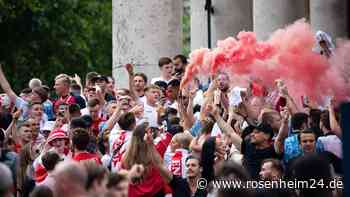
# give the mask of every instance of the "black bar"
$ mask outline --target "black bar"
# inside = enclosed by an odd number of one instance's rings
[[[211,48],[211,14],[215,12],[214,11],[212,5],[212,0],[206,0],[205,9],[207,12],[207,20],[208,36],[208,48]]]
[[[350,163],[350,115],[350,103],[345,103],[340,106],[341,117],[340,124],[342,132],[343,153],[343,161],[344,179],[345,193],[344,197],[350,197],[350,189],[349,191],[350,183],[349,181],[350,177],[350,167],[349,169]]]

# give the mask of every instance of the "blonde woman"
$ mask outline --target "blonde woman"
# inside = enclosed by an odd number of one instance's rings
[[[132,136],[131,141],[126,152],[123,156],[122,161],[122,169],[130,170],[134,164],[139,164],[144,166],[144,172],[142,177],[138,180],[133,180],[129,187],[129,197],[142,196],[154,196],[157,194],[164,194],[164,189],[165,183],[161,176],[158,166],[160,166],[163,162],[162,158],[170,142],[172,137],[176,133],[170,129],[163,137],[161,141],[154,145],[152,132],[147,123],[143,123],[135,128]]]

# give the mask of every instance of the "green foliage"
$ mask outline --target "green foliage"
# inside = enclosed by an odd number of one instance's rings
[[[0,0],[0,60],[6,73],[6,76],[16,91],[24,87],[30,78],[35,77],[42,79],[45,84],[51,85],[55,76],[60,73],[66,73],[71,75],[77,72],[82,78],[88,72],[93,70],[101,73],[110,75],[112,66],[112,0]]]
[[[182,20],[183,38],[183,44],[182,53],[187,56],[191,52],[190,41],[190,34],[191,28],[190,30],[191,25],[190,12],[190,1],[188,0],[184,0],[184,10]]]

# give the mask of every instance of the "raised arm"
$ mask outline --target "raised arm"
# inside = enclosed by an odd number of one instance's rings
[[[106,128],[105,126],[104,130],[109,130],[113,129],[113,128],[119,119],[122,114],[120,107],[120,103],[118,101],[118,105],[117,107],[110,118],[108,119],[106,123]]]
[[[332,98],[331,103],[328,108],[329,110],[329,117],[331,130],[340,138],[342,137],[342,131],[340,126],[336,118],[336,113],[334,109],[335,109],[335,100],[333,99]]]
[[[10,98],[12,102],[16,102],[15,101],[17,97],[17,96],[13,90],[12,89],[4,74],[1,63],[0,65],[0,85],[4,91]]]
[[[214,107],[213,114],[215,118],[216,122],[223,133],[227,135],[231,138],[232,142],[238,150],[241,150],[241,147],[242,139],[234,130],[221,116],[219,112],[219,108],[218,107]]]
[[[297,105],[294,100],[290,95],[286,86],[284,85],[279,88],[279,90],[280,94],[284,97],[285,97],[287,101],[287,105],[290,110],[290,113],[293,114],[294,114],[298,112],[302,112],[301,111]]]
[[[279,132],[275,140],[274,145],[274,146],[276,153],[280,154],[284,152],[284,140],[287,138],[288,134],[288,124],[290,113],[288,109],[286,107],[281,113],[282,118],[282,122],[280,127]]]
[[[192,123],[192,126],[195,121],[195,119],[193,111],[193,104],[194,98],[196,94],[197,90],[191,90],[189,93],[189,98],[188,96],[189,101],[187,107],[186,113],[188,117],[189,121],[193,122]]]
[[[12,118],[13,118],[11,123],[8,128],[7,128],[5,132],[5,135],[8,139],[8,137],[12,136],[12,139],[17,143],[19,143],[19,139],[16,127],[17,121],[19,117],[22,112],[22,110],[18,110],[14,112],[13,111]]]
[[[81,79],[79,75],[75,74],[74,75],[73,80],[76,81],[77,85],[79,85],[81,90],[80,91],[80,95],[84,95],[84,87],[83,87]]]
[[[193,100],[190,95],[189,97],[187,109],[186,111],[184,104],[184,101],[182,97],[182,93],[180,93],[178,99],[177,98],[178,106],[178,110],[181,120],[183,120],[183,125],[185,130],[187,130],[191,129],[195,121],[195,119],[193,113],[193,108],[192,111],[188,108],[192,108],[192,104]]]
[[[134,87],[134,74],[133,65],[131,64],[126,64],[125,67],[128,73],[128,80],[129,80],[128,82],[129,88],[131,95],[134,99],[135,100],[137,101],[138,100],[137,95],[135,92]]]
[[[172,181],[173,177],[173,175],[166,167],[163,163],[163,162],[158,163],[160,164],[156,163],[158,164],[156,165],[160,173],[160,174],[164,181],[168,184]]]

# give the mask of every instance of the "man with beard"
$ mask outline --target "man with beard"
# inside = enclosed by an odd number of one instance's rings
[[[197,158],[193,156],[189,156],[186,160],[187,174],[187,181],[189,185],[191,192],[192,195],[193,197],[196,192],[197,188],[197,183],[198,181],[201,177],[202,168],[200,165],[200,160]]]
[[[220,90],[220,106],[224,109],[228,109],[229,105],[229,97],[231,90],[230,83],[230,79],[227,73],[219,73],[216,79],[218,84],[218,90]]]
[[[133,64],[128,64],[124,66],[126,67],[129,77],[129,90],[130,90],[132,95],[134,96],[136,101],[138,100],[143,103],[145,103],[146,99],[145,94],[145,88],[147,84],[147,76],[143,73],[138,73],[134,74]]]
[[[260,167],[263,160],[270,158],[277,158],[279,157],[276,152],[274,146],[272,142],[273,133],[273,129],[268,125],[261,124],[254,127],[253,131],[248,139],[243,141],[242,146],[242,153],[244,156],[243,164],[246,168],[252,177],[252,178],[257,179],[259,176]]]
[[[173,58],[174,66],[175,67],[173,76],[179,79],[181,79],[185,71],[187,64],[188,64],[187,57],[181,54],[180,54],[178,55],[177,55]]]

